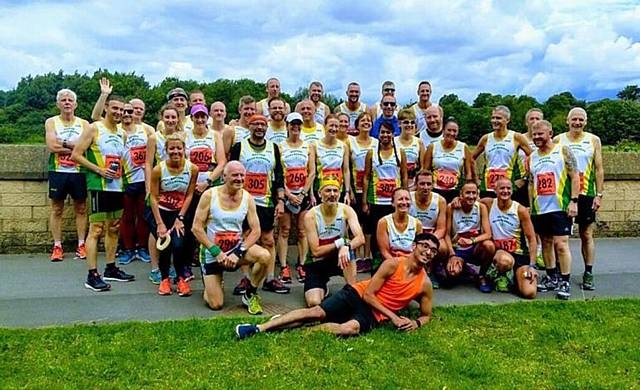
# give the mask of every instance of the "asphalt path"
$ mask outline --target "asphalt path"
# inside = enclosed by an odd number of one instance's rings
[[[222,315],[247,315],[239,297],[231,295],[231,291],[240,278],[239,272],[225,274],[225,308],[215,312],[206,307],[202,298],[203,287],[199,271],[195,270],[196,279],[190,283],[194,294],[189,297],[180,297],[176,294],[169,296],[159,296],[155,285],[148,280],[149,265],[136,261],[122,268],[136,276],[137,280],[129,283],[112,282],[112,291],[97,293],[84,288],[86,269],[83,261],[72,259],[68,253],[64,262],[50,263],[47,254],[29,254],[25,255],[0,255],[0,327],[37,327],[79,324],[111,323],[125,321],[158,321],[172,319],[207,318]],[[616,297],[640,297],[640,240],[635,238],[618,239],[597,239],[594,271],[596,286],[596,291],[582,291],[579,286],[584,268],[580,252],[580,241],[571,239],[571,250],[573,255],[572,274],[572,300],[583,300]],[[468,285],[445,290],[441,288],[434,293],[434,307],[445,305],[496,304],[522,300],[516,296],[508,293],[481,294],[475,287]],[[264,315],[273,315],[304,306],[303,286],[294,281],[290,294],[282,295],[259,290],[263,303]],[[341,277],[333,277],[330,283],[330,291],[337,291],[345,283]],[[555,293],[538,293],[538,299],[555,299]],[[101,271],[104,264],[101,256],[99,262]],[[367,278],[365,274],[359,274],[359,279]]]

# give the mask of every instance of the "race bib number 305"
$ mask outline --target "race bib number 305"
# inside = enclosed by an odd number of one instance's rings
[[[256,196],[265,196],[267,193],[267,183],[268,177],[266,173],[253,173],[247,172],[245,176],[245,188],[251,195]]]

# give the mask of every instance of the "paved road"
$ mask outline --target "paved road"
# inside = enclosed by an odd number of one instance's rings
[[[157,295],[157,289],[146,277],[149,268],[147,263],[135,262],[125,267],[126,271],[136,275],[139,280],[129,283],[114,283],[111,292],[95,293],[82,287],[86,273],[84,262],[70,259],[60,263],[49,263],[47,255],[39,254],[24,255],[0,255],[0,327],[37,327],[70,324],[105,323],[131,320],[154,321],[199,317],[204,318],[220,315],[245,315],[246,311],[241,305],[239,298],[230,294],[231,287],[239,280],[239,273],[225,274],[226,279],[225,310],[211,311],[204,305],[201,294],[203,287],[199,277],[191,283],[194,295],[185,298],[175,295],[163,297]],[[609,297],[640,296],[640,239],[597,239],[597,257],[595,270],[597,291],[585,292],[578,288],[583,268],[578,241],[572,240],[571,245],[573,256],[572,299],[588,299]],[[451,290],[435,290],[435,306],[450,305],[512,302],[520,299],[514,295],[501,293],[481,294],[471,286],[461,286]],[[262,292],[265,316],[304,306],[302,286],[294,281],[291,294],[284,295]],[[343,279],[336,277],[330,283],[330,289],[334,291],[342,287]],[[538,295],[539,299],[555,299],[555,293],[543,293]]]

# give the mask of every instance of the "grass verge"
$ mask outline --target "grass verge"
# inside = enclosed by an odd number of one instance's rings
[[[386,325],[358,338],[338,339],[323,333],[299,330],[261,335],[242,341],[236,341],[233,326],[246,318],[200,319],[154,323],[133,322],[109,325],[60,327],[28,330],[20,329],[0,329],[0,388],[137,388],[142,387],[165,388],[360,388],[533,388],[631,388],[640,386],[640,299],[621,299],[583,302],[536,301],[501,305],[437,307],[431,323],[412,333],[400,333]]]

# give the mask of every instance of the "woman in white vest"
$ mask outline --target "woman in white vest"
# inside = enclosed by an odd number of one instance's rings
[[[316,193],[316,197],[319,198],[317,192],[319,188],[319,184],[331,177],[335,178],[340,184],[341,200],[348,205],[352,202],[352,197],[350,192],[351,186],[351,178],[349,166],[349,150],[346,144],[337,139],[337,135],[339,127],[339,122],[336,114],[330,114],[326,116],[324,137],[319,140],[315,143],[316,153],[316,178],[314,186]]]
[[[401,256],[408,256],[412,251],[412,247],[416,234],[422,233],[422,225],[420,221],[409,214],[411,206],[411,196],[409,190],[402,188],[397,188],[392,195],[394,212],[384,217],[378,222],[376,235],[378,244],[383,260],[386,260]]]
[[[159,295],[170,295],[172,291],[169,270],[172,258],[175,271],[179,278],[177,282],[176,291],[181,296],[191,296],[191,290],[186,280],[185,267],[191,259],[189,255],[185,250],[185,234],[192,223],[193,215],[188,215],[188,210],[193,198],[198,170],[196,166],[185,159],[185,144],[183,138],[177,134],[173,134],[167,137],[165,148],[168,154],[168,159],[159,163],[152,171],[150,179],[150,205],[145,214],[152,235],[162,243],[169,238],[168,246],[160,252],[159,262],[161,281],[158,291]]]

